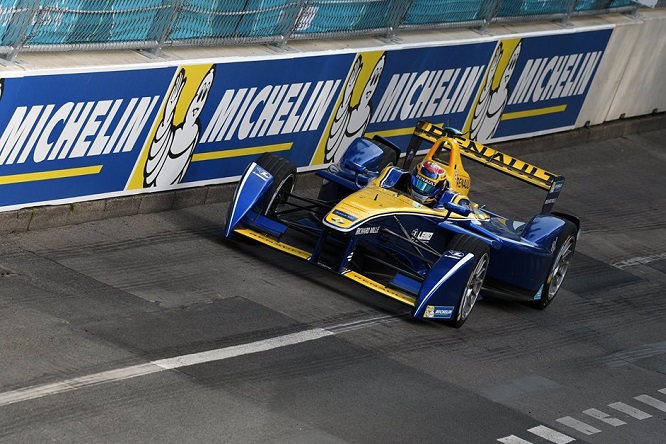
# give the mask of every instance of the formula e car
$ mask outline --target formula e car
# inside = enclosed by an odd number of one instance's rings
[[[541,310],[550,304],[560,288],[575,250],[580,224],[575,216],[551,211],[565,181],[562,177],[463,137],[458,131],[421,121],[417,124],[404,157],[402,167],[396,166],[402,156],[399,148],[380,136],[358,138],[352,143],[339,162],[317,173],[323,180],[317,197],[295,193],[296,168],[290,161],[273,153],[265,153],[249,165],[240,180],[229,208],[224,234],[226,238],[241,235],[323,267],[411,307],[413,318],[440,320],[459,328],[468,318],[480,294],[526,302]],[[547,191],[541,212],[525,222],[511,220],[494,213],[469,199],[471,180],[462,163],[462,157],[476,161]],[[428,203],[414,195],[414,187],[436,187],[431,171],[445,179],[435,202]],[[412,170],[411,164],[424,142],[432,145],[421,164]],[[415,184],[417,171],[423,180]]]

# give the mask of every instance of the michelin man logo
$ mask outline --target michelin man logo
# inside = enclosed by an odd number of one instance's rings
[[[495,88],[493,88],[494,79],[496,78],[498,66],[504,54],[504,47],[503,42],[499,42],[490,65],[488,75],[486,81],[474,110],[474,113],[470,128],[470,138],[483,143],[491,139],[494,135],[498,126],[504,109],[507,103],[509,96],[509,82],[514,72],[521,49],[522,42],[518,43],[511,56],[509,61],[501,75],[499,85]]]
[[[363,67],[362,55],[357,56],[346,86],[343,92],[343,99],[336,112],[330,131],[325,150],[325,163],[338,162],[346,150],[354,139],[363,135],[370,121],[372,113],[372,98],[375,92],[385,65],[385,54],[383,54],[377,62],[364,88],[358,103],[352,107],[351,101],[353,92],[356,88],[357,81]]]
[[[185,69],[181,69],[177,76],[165,106],[163,117],[157,129],[150,148],[144,171],[144,187],[167,187],[181,182],[191,161],[194,150],[199,140],[201,129],[200,115],[208,97],[214,77],[214,67],[211,68],[201,82],[189,106],[182,123],[175,124],[174,119],[176,108],[187,80]]]

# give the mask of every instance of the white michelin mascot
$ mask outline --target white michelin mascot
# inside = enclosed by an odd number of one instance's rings
[[[503,112],[509,98],[509,89],[508,85],[515,69],[520,52],[522,43],[518,43],[500,80],[500,83],[496,89],[491,88],[499,62],[503,54],[503,44],[500,42],[496,50],[491,63],[486,81],[476,106],[470,128],[470,138],[480,142],[485,142],[493,137],[498,126]]]
[[[206,102],[212,85],[214,74],[214,68],[211,68],[203,79],[188,109],[183,122],[176,126],[173,121],[176,107],[187,80],[184,69],[180,70],[165,106],[163,118],[158,127],[150,148],[144,172],[144,187],[167,187],[181,182],[191,161],[194,150],[198,142],[201,128],[199,117]]]
[[[330,132],[325,151],[325,162],[338,162],[350,144],[352,140],[363,135],[370,121],[372,113],[372,107],[371,100],[375,92],[385,65],[385,55],[382,55],[375,66],[356,106],[351,106],[351,97],[363,65],[360,54],[355,62],[343,94],[343,99],[337,110]]]

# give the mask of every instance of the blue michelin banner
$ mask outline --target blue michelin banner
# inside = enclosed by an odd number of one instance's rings
[[[571,129],[575,123],[610,37],[611,29],[590,32],[509,39],[499,41],[490,60],[486,80],[471,111],[465,128],[472,138],[481,141],[501,140],[550,132]]]
[[[164,87],[172,79],[174,67],[150,70],[151,83],[145,81],[146,71],[121,71],[98,73],[65,74],[2,79],[0,109],[0,126],[3,130],[0,139],[0,206],[45,202],[82,196],[90,196],[123,190],[141,151],[146,137],[151,128],[163,97]]]
[[[248,163],[264,152],[278,152],[302,168],[315,169],[338,160],[352,140],[362,135],[383,135],[405,149],[416,121],[423,119],[460,129],[470,137],[484,143],[569,129],[574,125],[612,33],[610,28],[590,31],[516,37],[462,44],[421,46],[323,54],[292,54],[252,60],[219,60],[183,66],[160,66],[104,72],[80,72],[34,75],[0,79],[0,208],[4,209],[156,191],[233,181],[241,174]]]

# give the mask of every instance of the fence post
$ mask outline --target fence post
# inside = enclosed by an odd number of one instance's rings
[[[411,6],[414,2],[414,0],[395,0],[391,2],[391,6],[387,22],[389,26],[386,37],[387,39],[394,39],[396,30],[400,27],[407,17],[408,14],[411,9]],[[400,7],[396,7],[397,4]]]
[[[14,17],[10,20],[10,24],[2,39],[4,47],[5,41],[9,40],[7,45],[12,49],[5,57],[9,62],[14,62],[25,42],[27,38],[27,33],[34,18],[38,13],[41,1],[39,0],[23,0],[16,3]],[[17,13],[22,18],[19,20],[15,20]]]
[[[483,19],[483,23],[479,29],[480,33],[485,33],[491,21],[495,16],[499,8],[500,4],[503,0],[484,0],[483,8],[485,13]]]
[[[174,24],[182,9],[182,0],[165,0],[171,4],[167,11],[164,12],[165,18],[162,23],[158,23],[159,27],[151,30],[151,34],[157,36],[156,40],[157,46],[149,51],[153,56],[159,57],[161,53],[164,44],[168,38],[171,32],[174,28]]]
[[[283,23],[280,27],[280,41],[276,42],[277,46],[282,47],[290,40],[299,22],[299,20],[304,11],[307,1],[308,0],[298,0],[293,6],[292,10],[284,9],[279,20]]]
[[[566,10],[565,15],[562,19],[561,22],[564,26],[568,26],[570,23],[570,21],[576,6],[580,0],[570,0]]]

